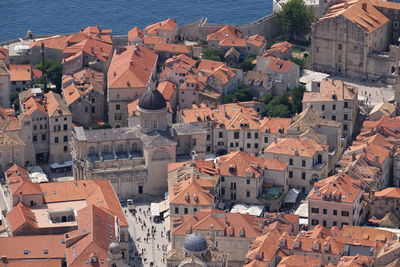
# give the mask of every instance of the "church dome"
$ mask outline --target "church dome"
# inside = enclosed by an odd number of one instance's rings
[[[111,244],[110,242],[109,248],[109,252],[112,254],[116,254],[116,255],[121,253],[121,251],[120,244],[117,242],[112,242]]]
[[[187,251],[194,252],[198,252],[207,250],[208,246],[206,241],[201,235],[195,234],[191,234],[186,237],[184,245],[184,249]]]
[[[157,90],[147,90],[140,98],[139,103],[139,107],[143,109],[150,110],[157,110],[164,109],[166,106],[166,101],[163,95]]]

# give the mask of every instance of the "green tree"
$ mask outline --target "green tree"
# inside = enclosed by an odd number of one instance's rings
[[[205,59],[217,61],[223,61],[224,57],[224,55],[222,51],[218,49],[206,49],[203,51],[203,55],[202,58]]]
[[[283,104],[279,104],[275,105],[267,105],[267,114],[272,117],[282,117],[289,118],[291,115],[291,113],[288,106]]]
[[[42,61],[35,65],[34,68],[41,70],[43,73],[43,77],[48,81],[49,81],[56,86],[57,91],[55,92],[59,93],[61,92],[62,78],[62,65],[60,62],[56,62],[48,59],[44,59],[44,61]],[[45,91],[47,91],[47,86],[48,85],[44,84]],[[44,82],[44,79],[42,79],[42,82]]]
[[[286,38],[290,40],[303,39],[310,31],[312,22],[316,20],[313,12],[311,8],[306,7],[303,0],[290,0],[285,4],[283,5],[282,9],[275,13],[276,17],[275,16],[276,21],[280,26]]]
[[[250,57],[249,57],[240,63],[240,68],[244,71],[250,71],[254,69],[255,65],[252,63],[255,59],[256,58],[252,56]]]
[[[305,86],[304,85],[301,85],[294,87],[290,90],[291,104],[292,113],[300,113],[302,110],[302,101],[304,93],[306,90]]]
[[[19,93],[16,91],[12,91],[10,97],[11,106],[12,105],[14,105],[15,110],[18,111],[19,111]]]
[[[265,103],[263,104],[268,104],[272,99],[272,94],[269,92],[265,92],[262,98],[261,97],[261,102]]]
[[[244,101],[251,101],[253,98],[250,88],[246,87],[240,87],[234,91],[230,94],[226,96],[224,102],[227,103],[231,103],[235,101],[243,102]]]

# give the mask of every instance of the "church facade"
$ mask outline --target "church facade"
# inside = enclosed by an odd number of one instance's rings
[[[89,179],[105,179],[110,180],[117,194],[121,199],[143,194],[157,195],[167,191],[167,169],[169,163],[181,160],[187,160],[194,157],[201,159],[205,156],[206,131],[192,124],[172,124],[168,122],[168,110],[165,99],[159,91],[154,89],[149,89],[141,96],[138,106],[138,117],[134,117],[129,123],[129,127],[93,130],[87,130],[81,127],[75,127],[71,142],[71,151],[73,159],[73,175],[76,180]]]

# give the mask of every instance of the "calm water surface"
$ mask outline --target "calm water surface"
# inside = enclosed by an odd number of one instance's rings
[[[25,35],[27,30],[31,29],[34,34],[49,34],[77,32],[81,28],[91,24],[113,29],[115,35],[126,34],[129,29],[136,25],[142,27],[169,17],[177,18],[178,23],[186,23],[206,16],[211,23],[239,24],[252,22],[272,12],[272,0],[199,0],[195,1],[189,0],[80,0],[0,0],[0,8],[1,12],[0,41],[17,38]]]

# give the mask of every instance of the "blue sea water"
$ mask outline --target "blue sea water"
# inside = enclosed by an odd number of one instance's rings
[[[150,24],[169,17],[177,18],[178,23],[187,23],[206,16],[210,23],[237,24],[250,23],[272,12],[272,0],[266,0],[0,0],[0,8],[1,12],[0,41],[10,40],[18,37],[25,36],[27,30],[31,29],[34,34],[50,34],[75,32],[88,25],[99,25],[105,28],[112,28],[115,35],[127,34],[127,31],[136,25],[142,28]]]

